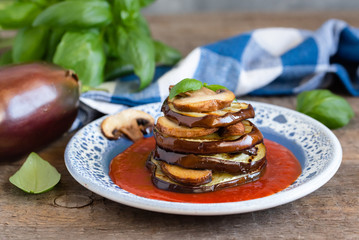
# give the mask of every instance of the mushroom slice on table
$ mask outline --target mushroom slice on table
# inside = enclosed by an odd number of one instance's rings
[[[170,101],[176,109],[181,111],[192,112],[206,112],[215,111],[230,106],[232,102],[235,98],[235,95],[231,91],[224,89],[217,90],[216,92],[204,87],[201,88],[201,89],[193,91],[189,91],[184,94],[179,95],[172,99]]]
[[[121,136],[124,135],[134,142],[138,140],[143,138],[143,134],[152,131],[154,124],[154,118],[149,114],[139,110],[132,109],[128,109],[115,114],[108,117],[104,119],[101,125],[101,129],[106,138],[113,140],[117,139]]]

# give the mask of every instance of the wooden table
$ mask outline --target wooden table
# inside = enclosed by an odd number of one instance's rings
[[[24,193],[9,183],[8,178],[22,165],[23,159],[12,163],[0,163],[0,239],[168,239],[242,239],[359,239],[359,146],[357,141],[359,134],[359,98],[344,95],[354,109],[357,116],[348,125],[338,130],[333,131],[343,146],[343,162],[337,174],[325,185],[313,193],[294,202],[267,210],[237,215],[205,217],[171,215],[140,210],[113,202],[91,192],[80,185],[69,174],[64,163],[64,149],[71,136],[68,134],[38,153],[56,167],[62,175],[60,183],[50,192],[38,195],[30,195]],[[255,28],[277,26],[316,29],[328,18],[340,18],[357,27],[359,26],[359,14],[355,12],[327,12],[317,13],[313,12],[299,13],[273,13],[214,13],[173,16],[148,16],[154,37],[171,44],[185,54],[195,47],[231,36]],[[294,109],[296,104],[295,97],[245,97],[248,99],[280,105]]]

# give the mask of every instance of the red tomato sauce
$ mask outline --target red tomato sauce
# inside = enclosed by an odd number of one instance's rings
[[[148,156],[155,146],[155,141],[153,137],[149,137],[139,141],[132,145],[113,159],[110,165],[110,176],[114,183],[129,192],[142,197],[153,199],[175,202],[200,203],[215,203],[232,202],[248,200],[269,196],[286,188],[294,182],[301,173],[301,167],[299,162],[293,154],[285,147],[275,142],[265,139],[264,143],[267,149],[267,166],[264,175],[257,181],[243,185],[206,193],[179,193],[162,190],[157,188],[152,184],[150,171],[146,168],[145,163]]]

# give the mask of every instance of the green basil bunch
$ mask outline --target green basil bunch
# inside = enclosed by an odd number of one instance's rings
[[[181,56],[177,50],[152,38],[147,22],[140,12],[142,8],[152,3],[155,0],[20,0],[13,0],[12,4],[8,4],[0,8],[0,29],[18,29],[12,48],[0,57],[0,65],[45,60],[73,70],[77,73],[84,87],[96,87],[105,80],[112,79],[133,72],[140,78],[140,89],[147,87],[153,79],[156,64],[172,65],[179,61]]]

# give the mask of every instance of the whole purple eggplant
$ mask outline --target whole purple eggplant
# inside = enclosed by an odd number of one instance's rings
[[[76,116],[78,107],[79,97],[79,85],[77,76],[72,71],[63,69],[57,66],[43,63],[33,63],[29,64],[12,65],[0,68],[0,161],[6,161],[36,150],[58,138],[66,131],[70,128]]]

